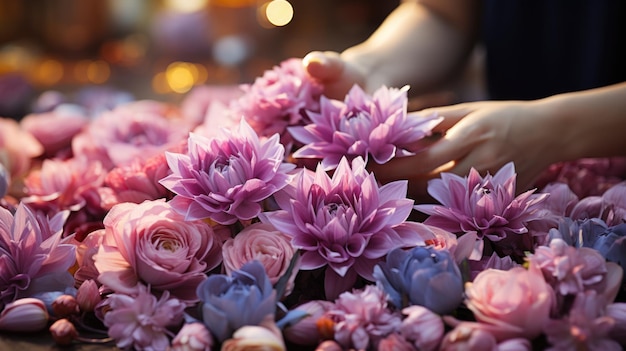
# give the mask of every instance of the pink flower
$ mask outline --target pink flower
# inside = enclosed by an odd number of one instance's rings
[[[243,93],[241,89],[235,85],[220,86],[206,85],[194,87],[184,98],[180,105],[181,105],[181,112],[184,117],[189,120],[192,125],[196,126],[202,123],[211,107],[216,104],[226,104],[240,97]]]
[[[171,197],[169,191],[158,182],[170,173],[164,154],[161,153],[147,159],[135,159],[131,164],[114,168],[107,174],[104,180],[105,188],[99,190],[106,200],[102,207],[110,209],[115,204],[122,202],[127,202],[140,203],[147,200],[153,200]]]
[[[77,269],[74,274],[75,279],[77,284],[81,284],[85,281],[90,280],[97,280],[99,273],[94,263],[93,256],[98,252],[100,245],[104,242],[105,230],[97,230],[89,233],[81,242],[77,240],[75,235],[68,238],[68,242],[76,247],[76,263]]]
[[[214,343],[213,338],[204,324],[199,322],[184,323],[184,325],[172,341],[171,347],[170,351],[210,351]]]
[[[166,153],[167,162],[173,173],[160,182],[177,195],[171,201],[172,207],[185,216],[185,220],[192,220],[209,218],[221,224],[232,224],[239,220],[249,220],[256,217],[262,210],[262,202],[287,185],[290,178],[287,173],[296,166],[284,162],[284,148],[278,141],[278,134],[262,142],[246,122],[242,120],[238,130],[232,131],[223,130],[222,138],[208,139],[192,133],[189,138],[187,154]]]
[[[21,298],[7,304],[0,315],[0,330],[4,331],[23,332],[32,332],[42,330],[47,326],[49,319],[49,315],[43,301],[33,298],[28,297],[24,298]]]
[[[72,142],[72,148],[74,155],[85,155],[91,160],[99,160],[107,170],[111,169],[115,166],[130,165],[136,158],[145,159],[155,155],[175,146],[189,134],[190,126],[179,117],[170,116],[170,108],[166,105],[148,101],[140,101],[117,107],[113,110],[102,114],[92,121],[85,131],[77,135]]]
[[[613,350],[617,351],[622,349],[618,342],[610,338],[609,334],[613,327],[615,322],[613,318],[603,315],[604,306],[606,302],[597,295],[595,291],[591,290],[585,292],[581,292],[577,294],[572,307],[568,315],[560,319],[554,320],[550,320],[545,327],[545,332],[548,341],[551,345],[551,350],[605,350],[609,351]]]
[[[221,262],[221,242],[217,240],[210,225],[202,221],[186,221],[163,200],[154,200],[139,204],[125,203],[114,206],[104,220],[105,234],[104,242],[100,247],[98,253],[94,255],[95,265],[100,273],[98,280],[107,287],[116,292],[131,294],[136,292],[139,282],[150,286],[152,290],[160,292],[168,291],[174,296],[184,301],[197,301],[196,288],[206,277],[205,273],[214,268]]]
[[[308,76],[304,69],[300,59],[292,58],[282,62],[271,70],[265,71],[262,77],[258,77],[253,84],[242,85],[243,95],[229,106],[233,113],[237,118],[243,117],[259,135],[269,137],[276,133],[283,134],[288,126],[298,125],[302,123],[305,111],[319,111],[319,100],[323,89],[322,85]],[[284,144],[288,144],[288,140],[282,140]]]
[[[497,326],[491,327],[487,324],[468,322],[462,322],[444,336],[440,349],[440,351],[531,351],[531,344],[530,340],[523,338],[514,338],[498,341],[494,335],[499,333]]]
[[[30,296],[37,292],[53,291],[57,290],[62,291],[66,288],[73,285],[73,279],[67,271],[75,262],[75,246],[61,243],[62,227],[67,215],[66,211],[62,212],[49,220],[44,218],[36,217],[26,205],[20,203],[14,216],[7,210],[0,206],[0,310],[6,304],[15,300],[20,297]]]
[[[379,342],[377,350],[380,351],[414,351],[415,347],[408,341],[398,334],[394,333],[390,334]]]
[[[292,259],[296,252],[295,248],[291,244],[291,238],[275,229],[271,224],[261,223],[255,223],[241,230],[235,237],[224,242],[222,251],[225,273],[230,274],[234,271],[238,270],[246,263],[253,260],[257,260],[263,265],[273,286],[275,285],[282,276],[286,274]],[[293,271],[287,287],[287,294],[292,290],[298,267],[296,266]]]
[[[426,351],[433,351],[437,349],[444,335],[444,324],[440,316],[426,308],[418,305],[413,305],[402,309],[402,313],[406,316],[402,321],[399,331],[406,339],[411,341],[416,349]]]
[[[295,139],[305,145],[294,153],[294,157],[321,159],[324,169],[329,170],[336,168],[342,157],[352,159],[358,156],[368,160],[370,154],[376,163],[382,164],[397,156],[404,156],[412,154],[410,148],[418,141],[429,135],[434,127],[441,122],[442,118],[435,115],[425,117],[413,114],[407,114],[407,96],[408,86],[400,89],[381,87],[371,96],[367,95],[358,85],[354,85],[343,102],[321,97],[321,111],[309,113],[312,123],[305,126],[290,127],[289,131]]]
[[[81,312],[93,312],[97,304],[101,302],[102,298],[97,283],[93,280],[89,279],[81,283],[77,291],[76,296],[76,300],[79,306]]]
[[[376,349],[378,342],[383,338],[392,333],[397,331],[401,324],[401,316],[391,311],[388,307],[384,292],[373,285],[368,285],[362,290],[342,293],[335,302],[335,306],[326,313],[329,317],[335,321],[335,340],[344,347],[348,348],[352,347],[359,350],[372,348]]]
[[[555,291],[561,295],[576,294],[590,289],[594,289],[599,293],[605,290],[606,286],[607,267],[605,258],[597,251],[593,249],[585,247],[577,248],[570,246],[562,239],[557,238],[552,240],[548,246],[541,246],[536,248],[535,253],[528,258],[529,263],[535,266],[542,271],[546,281],[553,286]]]
[[[6,118],[0,118],[0,162],[8,171],[11,178],[18,179],[25,175],[31,167],[31,163],[34,158],[43,154],[44,150],[40,142],[31,134],[25,130],[14,120]]]
[[[602,219],[609,226],[613,226],[626,222],[626,182],[622,182],[612,186],[599,196],[592,196],[582,199],[572,210],[571,217],[577,219],[594,218],[594,217]]]
[[[108,335],[115,340],[117,346],[121,349],[166,350],[170,344],[168,327],[174,327],[180,325],[183,321],[183,314],[186,304],[177,299],[170,297],[167,291],[158,299],[150,293],[148,288],[140,286],[134,296],[116,293],[111,294],[107,299],[109,309],[104,316],[104,323],[108,328]]]
[[[61,107],[50,112],[26,115],[20,122],[22,128],[33,135],[42,145],[45,151],[47,157],[61,156],[62,157],[68,155],[70,151],[72,138],[85,128],[89,123],[89,119],[80,109]]]
[[[518,235],[528,234],[528,223],[541,219],[539,215],[539,204],[547,198],[548,194],[533,194],[534,190],[527,191],[516,197],[516,176],[513,163],[508,163],[493,176],[487,174],[483,179],[476,170],[472,168],[468,176],[463,177],[450,173],[442,173],[440,179],[434,179],[429,182],[428,189],[429,194],[441,204],[439,205],[418,205],[414,208],[431,216],[423,222],[456,233],[464,233],[475,230],[480,238],[487,238],[494,242],[502,240],[511,234]],[[532,246],[528,248],[516,246],[516,250],[521,252],[519,256],[523,257],[523,250],[532,250]]]
[[[67,346],[71,344],[78,335],[77,331],[73,324],[66,318],[56,320],[50,327],[49,330],[52,337],[57,345]]]
[[[221,351],[254,351],[258,350],[271,351],[286,351],[286,347],[283,340],[281,332],[273,321],[273,316],[269,315],[258,325],[250,325],[242,326],[233,333],[232,338],[225,340],[222,345]]]
[[[554,302],[554,293],[551,287],[545,282],[541,273],[535,269],[527,270],[518,266],[507,271],[488,269],[478,274],[472,283],[466,283],[466,306],[473,312],[477,322],[494,325],[498,328],[498,334],[494,336],[498,341],[510,338],[520,337],[531,339],[539,335],[542,331],[549,318],[550,311]]]
[[[372,281],[373,266],[384,257],[390,249],[403,246],[412,246],[420,240],[419,233],[401,228],[411,211],[412,200],[406,198],[407,181],[393,182],[379,187],[373,174],[368,173],[363,159],[358,157],[349,164],[347,159],[343,158],[331,179],[319,165],[315,173],[304,169],[299,172],[289,187],[275,196],[280,210],[263,213],[260,217],[262,222],[271,223],[274,227],[292,238],[292,244],[302,251],[302,270],[311,270],[327,266],[325,282],[326,298],[332,298],[351,288],[357,278],[357,274]]]

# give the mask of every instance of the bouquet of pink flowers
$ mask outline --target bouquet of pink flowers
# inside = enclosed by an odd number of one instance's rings
[[[428,184],[433,204],[418,203],[407,197],[408,180],[381,184],[366,166],[419,152],[419,141],[428,136],[442,118],[407,111],[408,88],[381,87],[371,95],[354,86],[342,101],[325,97],[321,86],[306,75],[299,60],[290,58],[239,90],[225,94],[214,87],[198,88],[179,106],[153,101],[123,101],[92,114],[84,106],[64,104],[26,116],[21,122],[0,118],[0,331],[38,332],[47,328],[58,344],[109,343],[125,350],[560,350],[583,349],[619,350],[626,345],[626,288],[622,271],[626,264],[626,162],[621,159],[584,160],[551,166],[534,189],[518,193],[514,164],[507,164],[494,174],[480,174],[473,168],[466,177],[445,173]]]

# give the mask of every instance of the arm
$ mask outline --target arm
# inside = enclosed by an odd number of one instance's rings
[[[341,97],[355,83],[362,85],[366,90],[371,92],[383,85],[399,87],[410,83],[412,94],[419,94],[432,90],[454,74],[468,56],[473,46],[478,25],[478,15],[480,11],[476,0],[424,0],[422,1],[404,1],[393,11],[373,34],[364,42],[348,49],[340,54],[329,52],[314,52],[304,57],[304,64],[311,75],[319,79],[327,85],[327,95]]]
[[[418,196],[424,194],[426,179],[436,177],[441,170],[465,176],[473,166],[482,173],[488,171],[493,173],[506,163],[513,160],[518,174],[518,191],[527,189],[541,172],[552,163],[590,157],[626,156],[626,139],[623,134],[626,129],[626,82],[610,86],[578,92],[562,94],[534,101],[491,101],[467,103],[423,111],[429,113],[436,111],[445,119],[436,129],[444,135],[426,149],[411,157],[394,159],[385,165],[372,167],[382,182],[398,179],[408,179],[413,181],[412,192]]]

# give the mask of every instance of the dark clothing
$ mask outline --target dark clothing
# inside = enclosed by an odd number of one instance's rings
[[[489,98],[494,100],[515,99],[534,99],[565,92],[589,89],[626,81],[626,0],[484,0],[482,39],[486,49],[486,69]]]

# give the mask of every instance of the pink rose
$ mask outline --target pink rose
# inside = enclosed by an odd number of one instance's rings
[[[549,314],[555,299],[554,291],[545,281],[541,272],[535,269],[527,270],[521,267],[515,267],[507,271],[492,269],[485,270],[478,274],[472,283],[466,283],[467,306],[474,314],[477,321],[483,323],[497,326],[498,332],[494,335],[498,341],[511,338],[519,337],[531,339],[541,334],[543,327],[549,319]]]
[[[221,263],[221,242],[217,239],[211,226],[204,221],[185,221],[184,217],[175,212],[165,200],[144,201],[142,204],[124,203],[114,206],[104,220],[105,232],[104,241],[99,250],[94,256],[95,265],[100,274],[98,279],[102,284],[116,292],[128,294],[136,293],[137,285],[142,283],[157,291],[170,291],[171,295],[187,302],[197,301],[196,286],[206,279],[206,273]]]
[[[32,159],[42,154],[44,150],[42,145],[33,135],[22,129],[18,123],[14,120],[6,118],[0,118],[0,162],[8,171],[11,178],[16,179],[26,174],[30,168]]]
[[[223,344],[221,348],[222,351],[253,351],[257,350],[278,351],[285,351],[286,347],[283,340],[281,332],[274,322],[272,316],[268,316],[258,325],[247,325],[242,327],[235,331],[231,339],[227,339]]]
[[[247,227],[239,233],[233,238],[228,240],[224,243],[222,252],[224,267],[228,274],[239,269],[246,263],[253,260],[257,260],[264,266],[272,284],[274,284],[285,274],[294,255],[296,250],[291,244],[291,238],[275,229],[271,224],[261,223],[256,223]],[[287,292],[291,291],[297,270],[297,266],[293,271],[287,288]]]
[[[26,115],[20,122],[22,128],[32,134],[44,147],[46,156],[51,157],[58,155],[59,152],[67,153],[71,148],[71,139],[89,124],[89,119],[81,109],[66,107],[62,107],[50,112]]]

